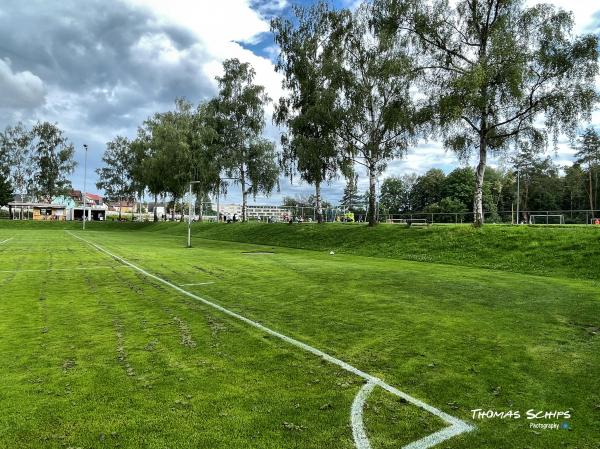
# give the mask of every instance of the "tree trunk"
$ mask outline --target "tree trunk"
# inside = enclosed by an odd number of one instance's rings
[[[242,222],[246,222],[247,220],[247,195],[248,193],[246,189],[245,171],[241,169],[240,175],[240,179],[242,190],[242,195],[243,199],[242,204]]]
[[[319,223],[323,223],[323,215],[321,197],[321,185],[320,181],[316,181],[315,186],[315,205],[316,209],[317,221]]]
[[[483,131],[480,138],[479,161],[476,172],[476,184],[473,209],[474,217],[474,225],[478,227],[484,225],[483,202],[483,187],[487,156],[487,142]]]
[[[119,197],[119,221],[121,221],[122,217],[122,199],[123,198]],[[84,200],[84,216],[85,214],[85,198]]]
[[[376,186],[375,167],[369,165],[369,199],[368,220],[368,224],[370,228],[376,225]]]
[[[590,210],[592,211],[592,215],[593,215],[594,207],[593,194],[592,175],[592,170],[591,163],[588,168],[589,176],[589,192]]]
[[[154,207],[153,220],[154,222],[158,222],[157,205],[157,196],[155,193],[154,198]]]
[[[171,221],[175,221],[175,211],[177,202],[177,198],[174,197],[173,200],[173,206],[171,212]]]

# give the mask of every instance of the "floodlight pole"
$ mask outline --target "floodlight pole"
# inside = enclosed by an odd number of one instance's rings
[[[87,162],[88,146],[89,145],[85,144],[83,146],[85,150],[84,167],[84,177],[83,200],[83,230],[85,230],[86,224],[86,216],[87,212],[86,205],[86,186],[87,166]]]

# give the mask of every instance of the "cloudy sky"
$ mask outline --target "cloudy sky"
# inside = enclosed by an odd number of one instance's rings
[[[257,82],[264,85],[273,99],[281,96],[281,81],[272,66],[277,51],[269,30],[269,20],[274,15],[289,14],[292,3],[310,4],[310,0],[210,0],[13,0],[1,0],[0,5],[0,129],[21,121],[29,125],[38,120],[57,122],[76,146],[78,166],[72,178],[74,187],[83,188],[83,143],[89,144],[88,191],[93,191],[96,180],[94,169],[100,166],[105,143],[117,134],[134,137],[138,126],[148,115],[171,108],[175,97],[184,97],[196,103],[217,93],[214,77],[220,74],[222,61],[233,56],[251,63],[257,71]],[[413,149],[404,160],[392,162],[383,177],[411,172],[421,173],[434,166],[448,171],[459,164],[453,155],[445,152],[437,142],[424,142]],[[555,5],[574,11],[576,31],[600,33],[600,4],[595,0],[551,0]],[[268,198],[257,198],[258,203],[278,203],[283,195],[310,194],[311,186],[281,180],[281,191]],[[338,201],[345,181],[339,179],[325,189],[326,199]],[[561,164],[569,163],[573,151],[564,143],[553,157]],[[278,142],[278,130],[269,124],[266,134]],[[357,0],[335,0],[336,6],[352,6]],[[238,195],[232,190],[227,200],[238,201]],[[600,126],[600,113],[594,114],[594,123]]]

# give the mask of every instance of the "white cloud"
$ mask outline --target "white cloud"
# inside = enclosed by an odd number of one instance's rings
[[[231,58],[237,58],[252,65],[256,71],[256,83],[265,86],[270,97],[275,101],[282,95],[281,76],[275,72],[273,63],[270,59],[257,55],[244,47],[239,43],[255,43],[261,34],[269,31],[270,27],[268,19],[264,17],[254,8],[249,0],[225,0],[212,2],[184,0],[174,0],[167,2],[160,0],[125,0],[130,3],[150,10],[158,22],[164,25],[177,25],[190,31],[198,38],[204,51],[197,63],[203,75],[207,77],[214,83],[214,77],[222,74],[222,61]],[[193,54],[180,54],[164,34],[163,36],[149,36],[138,43],[138,49],[147,55],[152,53],[161,59],[172,60],[182,57],[194,58]],[[282,9],[287,6],[287,0],[273,0],[263,6],[263,9],[274,12]]]
[[[45,102],[46,90],[43,82],[40,78],[29,71],[13,72],[10,59],[0,59],[0,97],[1,99],[0,108],[33,108],[41,105]]]
[[[593,19],[594,13],[598,12],[600,6],[597,0],[550,0],[552,1],[544,0],[528,0],[526,5],[531,6],[542,3],[550,3],[567,11],[572,11],[575,22],[575,27],[574,31],[577,33],[590,32],[590,27],[593,23]]]

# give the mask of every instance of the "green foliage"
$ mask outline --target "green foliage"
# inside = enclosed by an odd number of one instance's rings
[[[445,175],[443,171],[439,169],[431,169],[423,175],[417,178],[411,193],[411,203],[415,211],[421,211],[431,204],[436,203],[442,199],[445,180]]]
[[[118,136],[106,144],[106,150],[103,155],[102,159],[104,166],[96,170],[99,180],[96,184],[98,189],[103,189],[110,200],[122,202],[122,200],[131,198],[135,192],[132,171],[134,159],[133,158],[134,154],[131,150],[131,143],[126,137]],[[121,211],[119,206],[119,220],[121,217]]]
[[[424,211],[430,213],[461,213],[467,210],[463,202],[454,198],[446,197],[438,202],[430,204],[425,207]]]
[[[47,122],[38,122],[32,129],[31,165],[33,166],[32,175],[32,185],[31,190],[33,195],[39,198],[49,200],[59,195],[67,193],[71,188],[71,181],[66,177],[73,172],[76,164],[73,159],[74,153],[74,147],[64,135],[63,131],[55,124]]]
[[[407,181],[407,177],[391,177],[385,179],[381,185],[379,202],[380,206],[386,213],[395,214],[404,212],[410,209],[410,197],[412,185]]]
[[[269,101],[263,86],[254,84],[255,70],[247,63],[242,63],[237,59],[229,59],[223,63],[224,75],[217,78],[220,90],[218,96],[209,103],[216,134],[215,144],[218,148],[221,163],[228,177],[241,186],[243,200],[242,211],[242,220],[246,221],[247,196],[251,194],[255,196],[260,193],[270,194],[277,185],[279,170],[276,163],[275,145],[261,136],[265,125],[264,116],[264,104]]]
[[[598,176],[600,169],[600,135],[596,129],[592,127],[588,127],[579,139],[579,148],[575,155],[576,159],[576,163],[587,166],[588,177],[587,190],[589,201],[589,205],[591,210],[599,209],[598,200],[599,189]]]
[[[335,39],[335,30],[331,20],[336,16],[329,11],[326,3],[319,3],[309,8],[294,7],[295,16],[294,21],[275,17],[270,24],[280,51],[276,66],[276,70],[284,75],[283,85],[288,95],[280,99],[275,111],[274,120],[278,125],[285,125],[286,129],[281,138],[282,147],[281,164],[286,174],[291,177],[298,172],[302,179],[315,186],[315,196],[318,220],[322,221],[321,201],[320,194],[321,185],[337,175],[341,163],[337,138],[340,116],[336,101],[340,83],[336,73],[342,62],[341,58],[342,54],[339,39]]]
[[[33,176],[34,170],[31,144],[33,137],[31,130],[27,129],[22,123],[19,123],[12,127],[8,126],[4,132],[0,133],[0,174],[4,175],[20,193],[31,193],[33,182]]]
[[[423,1],[381,0],[382,7],[388,12],[381,21],[389,33],[396,33],[401,40],[404,33],[410,33],[419,49],[420,61],[425,76],[423,80],[436,113],[437,122],[445,137],[446,147],[465,157],[475,150],[479,156],[475,185],[474,212],[476,225],[483,223],[483,197],[484,177],[488,151],[501,152],[517,139],[526,139],[533,150],[540,150],[545,147],[548,135],[555,139],[560,131],[572,136],[581,118],[588,119],[598,96],[595,87],[595,77],[598,72],[598,37],[594,35],[572,36],[573,20],[572,15],[544,3],[526,9],[520,0],[461,0],[452,5],[444,0]],[[540,128],[538,118],[544,118],[544,126]]]
[[[471,208],[474,194],[475,176],[474,170],[470,167],[464,167],[460,168],[457,168],[448,174],[444,180],[442,189],[444,197],[453,199],[458,203],[462,205],[462,208],[467,210]]]
[[[6,176],[0,173],[0,207],[8,205],[9,202],[13,201],[13,188],[10,183]]]
[[[376,18],[383,14],[379,3],[364,2],[354,12],[340,11],[338,27],[344,44],[344,59],[340,75],[343,81],[342,91],[337,100],[342,113],[341,136],[345,148],[346,157],[367,169],[369,178],[369,197],[368,220],[371,226],[375,224],[376,178],[385,168],[390,160],[403,156],[418,133],[418,122],[422,117],[410,91],[416,76],[416,72],[407,36],[399,35],[396,40],[392,39],[381,29]]]
[[[344,189],[343,196],[339,204],[343,206],[348,210],[364,212],[365,209],[364,204],[364,200],[358,193],[358,176],[356,173],[352,173],[351,175],[346,178],[346,185]]]

